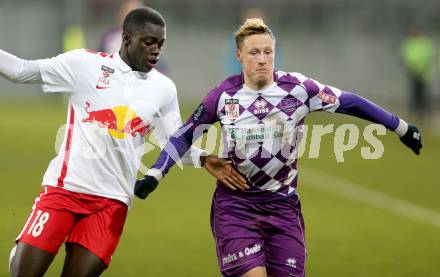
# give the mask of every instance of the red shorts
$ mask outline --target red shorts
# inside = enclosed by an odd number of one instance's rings
[[[77,243],[97,255],[108,266],[119,241],[125,221],[127,213],[127,206],[118,200],[102,197],[68,191],[62,188],[46,186],[41,194],[36,198],[30,215],[22,231],[16,240],[39,248],[47,251],[55,255],[63,242],[70,243]]]

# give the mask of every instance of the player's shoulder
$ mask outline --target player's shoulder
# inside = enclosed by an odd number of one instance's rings
[[[238,74],[240,75],[234,75],[230,76],[219,83],[208,93],[211,94],[221,95],[223,92],[228,92],[229,94],[233,94],[234,90],[235,92],[237,91],[241,88],[242,88],[244,83],[244,79],[243,74]]]
[[[230,76],[221,82],[218,86],[223,89],[226,90],[233,88],[239,87],[243,86],[244,82],[244,78],[243,74],[237,74],[239,75],[234,75]]]
[[[82,56],[83,56],[84,49],[73,49],[75,50],[66,51],[68,52],[61,53],[54,57],[51,57],[60,60],[78,59]]]
[[[290,72],[278,71],[276,72],[277,76],[277,80],[278,86],[286,86],[286,83],[288,83],[287,86],[292,85],[297,86],[303,89],[309,96],[310,97],[314,96],[319,93],[319,92],[322,88],[321,84],[315,80],[301,73],[297,72]]]
[[[243,87],[244,82],[244,78],[242,74],[240,75],[233,75],[227,78],[215,86],[210,90],[206,96],[203,101],[203,105],[209,109],[216,109],[218,103],[222,95],[226,93],[228,97],[233,97],[236,93],[238,91]]]
[[[85,64],[89,64],[84,61],[87,61],[91,59],[86,56],[89,55],[89,54],[86,49],[76,49],[69,51],[65,52],[53,57],[39,60],[40,67],[44,67],[48,65],[54,66],[56,64],[64,64],[69,66],[70,67],[76,68],[76,70],[80,70],[80,68]]]
[[[74,52],[74,55],[85,59],[88,61],[105,62],[112,61],[114,57],[114,55],[112,54],[102,52],[98,52],[88,49],[76,49],[78,50],[73,50],[70,52]]]
[[[84,55],[98,58],[99,59],[103,59],[108,58],[112,59],[113,58],[113,54],[106,53],[104,52],[98,52],[93,50],[87,49],[78,49],[82,55]],[[73,51],[75,51],[74,49]]]
[[[76,49],[61,54],[57,56],[58,61],[59,60],[81,64],[93,66],[97,63],[108,63],[108,62],[113,60],[113,55],[105,53],[100,52],[96,52],[92,50],[86,49]]]
[[[283,82],[287,83],[300,84],[304,82],[309,79],[308,77],[301,73],[297,72],[289,72],[278,70],[279,71],[275,71],[276,78],[278,82]]]

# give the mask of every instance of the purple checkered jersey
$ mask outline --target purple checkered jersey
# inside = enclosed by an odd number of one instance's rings
[[[333,87],[322,84],[299,73],[288,73],[277,70],[274,74],[275,83],[257,92],[245,85],[243,75],[231,76],[211,90],[197,109],[188,120],[170,139],[153,168],[159,169],[163,177],[172,165],[186,152],[194,141],[215,122],[219,121],[222,127],[222,140],[224,147],[224,156],[231,160],[236,169],[246,178],[251,189],[244,191],[233,191],[218,183],[218,190],[249,201],[270,201],[291,196],[295,194],[298,176],[297,171],[297,155],[299,143],[302,136],[305,117],[310,113],[316,111],[338,112],[362,118],[373,122],[382,124],[390,130],[395,130],[399,123],[399,118],[371,102],[351,92],[345,92]]]

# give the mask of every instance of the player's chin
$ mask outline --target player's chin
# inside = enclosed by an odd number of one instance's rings
[[[140,71],[146,73],[150,72],[150,71],[155,67],[150,65],[150,64],[144,64],[140,67]]]
[[[262,75],[260,75],[256,77],[255,83],[256,83],[258,87],[265,87],[267,84],[269,79],[268,76]]]
[[[156,67],[156,66],[158,62],[158,60],[149,60],[143,65],[143,69],[148,70],[143,72],[147,72],[151,70]]]

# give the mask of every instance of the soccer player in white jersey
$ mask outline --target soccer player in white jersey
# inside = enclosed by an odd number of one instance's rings
[[[261,19],[247,19],[236,33],[237,57],[242,64],[243,74],[230,77],[211,90],[198,108],[180,130],[173,135],[157,161],[144,178],[136,183],[135,194],[141,198],[145,198],[163,177],[178,158],[188,150],[192,142],[202,134],[202,130],[219,120],[223,130],[224,155],[230,159],[241,174],[246,177],[248,183],[251,188],[247,190],[230,190],[219,181],[213,200],[211,215],[211,225],[215,240],[219,266],[223,276],[272,277],[304,276],[306,253],[304,237],[304,225],[297,191],[297,150],[305,117],[311,112],[316,111],[338,112],[355,116],[380,124],[397,133],[403,143],[418,155],[422,146],[419,132],[417,128],[371,102],[355,94],[322,84],[299,73],[290,73],[274,70],[275,40],[271,31]]]
[[[17,245],[11,253],[10,267],[12,276],[43,276],[62,243],[66,243],[66,256],[62,276],[98,276],[107,268],[121,235],[125,221],[127,209],[132,203],[134,184],[143,153],[145,136],[152,130],[160,144],[164,144],[169,136],[177,130],[181,122],[175,85],[171,80],[154,69],[166,37],[165,21],[158,12],[150,8],[144,7],[130,11],[123,24],[123,41],[119,52],[111,55],[82,49],[66,53],[50,59],[26,61],[0,50],[0,74],[16,83],[41,83],[45,93],[67,93],[69,98],[66,134],[60,153],[51,162],[43,179],[43,191],[35,200],[32,211],[16,241]],[[227,182],[225,175],[233,174],[239,176],[230,164],[213,156],[204,156],[199,148],[187,154],[187,163],[200,162],[211,174]]]

